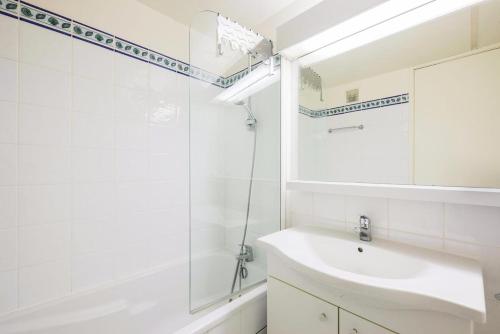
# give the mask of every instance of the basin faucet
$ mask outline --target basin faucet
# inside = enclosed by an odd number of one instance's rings
[[[359,234],[360,240],[365,241],[371,241],[372,239],[371,223],[369,218],[367,216],[361,215],[363,216],[360,216],[359,224],[359,228],[356,230],[359,230]]]

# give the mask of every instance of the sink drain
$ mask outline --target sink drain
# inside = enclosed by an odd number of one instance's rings
[[[363,252],[363,248],[362,247],[358,247],[358,252],[362,253]],[[499,300],[500,298],[500,293],[499,295]]]

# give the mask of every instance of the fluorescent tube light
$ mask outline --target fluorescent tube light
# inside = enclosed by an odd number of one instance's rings
[[[283,51],[284,55],[299,57],[299,61],[302,66],[307,66],[343,53],[426,22],[442,16],[478,3],[485,0],[391,0],[358,15],[288,49]]]
[[[263,64],[252,71],[247,75],[239,80],[231,86],[225,89],[218,95],[214,99],[215,102],[231,103],[233,104],[242,100],[260,91],[278,81],[280,77],[280,71],[274,68],[274,63],[271,58],[270,64]]]

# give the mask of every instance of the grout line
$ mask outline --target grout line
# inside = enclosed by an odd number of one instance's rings
[[[70,184],[70,193],[69,214],[70,218],[68,230],[69,235],[68,242],[69,242],[68,249],[68,257],[69,265],[68,263],[69,277],[69,292],[63,295],[72,294],[74,290],[73,281],[73,225],[74,221],[73,204],[74,182],[74,172],[73,149],[73,135],[74,127],[73,120],[74,98],[74,67],[75,45],[75,39],[71,37],[71,52],[70,75],[70,104],[68,114],[69,112],[69,141],[70,145],[69,152]],[[71,20],[71,28],[73,25],[73,20]]]
[[[16,189],[16,223],[17,231],[16,250],[17,280],[16,289],[17,287],[16,309],[21,308],[21,297],[20,280],[21,276],[20,263],[20,235],[21,231],[19,215],[20,193],[19,177],[20,163],[20,144],[19,146],[20,138],[20,102],[21,93],[20,60],[21,29],[20,18],[20,5],[18,2],[17,13],[17,60],[16,64],[17,72],[17,101],[16,106],[17,128],[17,144]]]

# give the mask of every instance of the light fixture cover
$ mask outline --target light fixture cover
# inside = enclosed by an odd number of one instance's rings
[[[223,103],[229,103],[233,104],[239,102],[271,85],[279,80],[280,76],[279,68],[276,68],[271,57],[268,64],[264,63],[236,82],[231,86],[225,89],[214,98],[214,102]]]

